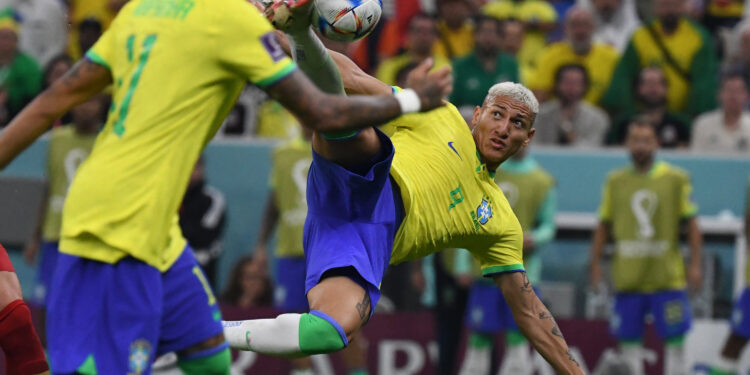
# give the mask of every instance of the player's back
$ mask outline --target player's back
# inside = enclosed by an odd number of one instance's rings
[[[253,6],[242,0],[133,0],[123,8],[110,28],[87,54],[87,58],[111,70],[113,85],[113,102],[106,125],[98,139],[89,160],[82,168],[72,187],[64,212],[62,252],[106,262],[114,262],[130,254],[164,271],[180,253],[185,244],[177,226],[176,213],[191,171],[202,149],[214,134],[231,108],[247,80],[262,86],[273,83],[295,67],[271,37],[272,29]]]

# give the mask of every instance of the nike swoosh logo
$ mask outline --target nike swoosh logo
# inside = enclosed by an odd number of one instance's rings
[[[453,145],[454,142],[452,141],[450,142],[448,142],[448,146],[455,152],[458,157],[462,160],[462,158],[458,152]]]
[[[247,348],[250,349],[250,341],[251,343],[250,335],[250,331],[248,331],[250,330],[246,331],[246,340]]]

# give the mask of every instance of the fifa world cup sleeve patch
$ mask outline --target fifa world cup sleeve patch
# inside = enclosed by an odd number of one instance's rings
[[[261,43],[266,51],[267,51],[275,63],[286,57],[286,55],[274,32],[268,32],[260,37]]]
[[[15,272],[10,260],[6,251],[3,247],[4,246],[0,245],[0,271],[2,271]]]

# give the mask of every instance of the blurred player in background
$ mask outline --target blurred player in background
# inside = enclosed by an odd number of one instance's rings
[[[305,289],[305,257],[303,247],[303,227],[307,213],[306,192],[308,171],[312,162],[312,153],[311,144],[313,132],[306,128],[302,128],[302,137],[286,142],[274,150],[272,157],[272,165],[269,194],[259,232],[258,241],[254,254],[255,260],[264,265],[268,264],[267,247],[273,233],[277,228],[277,244],[274,252],[276,263],[276,280],[274,292],[274,305],[280,312],[303,313],[309,310]],[[364,348],[359,340],[343,351],[350,375],[367,375]],[[313,375],[311,360],[309,356],[292,360],[293,370],[292,375]]]
[[[46,299],[52,284],[52,279],[58,254],[58,248],[62,223],[62,209],[70,186],[79,167],[88,156],[94,144],[97,135],[103,123],[107,100],[105,96],[98,95],[77,106],[71,111],[72,123],[66,126],[55,127],[51,132],[47,157],[46,169],[47,177],[47,189],[43,206],[44,212],[39,218],[36,235],[29,242],[22,253],[28,264],[32,264],[41,248],[41,258],[38,270],[36,284],[33,294],[33,302],[43,310],[46,306]]]
[[[385,125],[385,132],[372,128],[336,136],[315,133],[313,140],[313,160],[308,177],[307,199],[308,214],[304,230],[304,245],[306,260],[306,287],[310,314],[283,314],[274,319],[224,322],[225,334],[233,348],[280,356],[295,356],[333,352],[343,349],[370,318],[380,297],[379,285],[388,264],[420,258],[444,248],[455,247],[470,248],[481,263],[483,275],[493,278],[506,297],[522,330],[557,371],[568,374],[582,374],[553,318],[533,292],[522,264],[523,232],[502,192],[492,179],[499,164],[528,144],[535,131],[532,126],[539,105],[530,91],[519,84],[507,82],[492,87],[482,107],[476,107],[470,128],[455,107],[449,104],[426,114],[401,117]],[[272,4],[270,17],[280,22],[289,36],[293,54],[302,68],[329,92],[343,92],[344,88],[357,92],[384,94],[398,90],[368,76],[342,54],[332,58],[310,27],[309,18],[312,2],[299,2],[292,5],[292,23],[279,16],[287,6],[280,1]],[[423,63],[412,72],[407,82],[425,75],[430,66]]]
[[[5,249],[0,244],[0,348],[5,356],[5,373],[16,375],[49,374],[44,351],[32,323],[30,310],[23,300],[20,284]]]
[[[720,354],[719,360],[711,370],[710,375],[739,375],[738,363],[742,352],[750,338],[750,257],[747,258],[745,272],[746,286],[741,295],[735,304],[731,319],[732,329],[730,335],[726,340]],[[750,181],[749,179],[747,190],[746,201],[745,224],[746,238],[750,240]]]
[[[611,274],[614,280],[615,304],[611,324],[612,333],[618,339],[623,356],[634,374],[644,374],[642,342],[646,315],[652,315],[658,335],[665,343],[664,375],[684,374],[683,339],[691,324],[691,311],[686,290],[686,276],[690,289],[694,292],[700,288],[702,275],[701,266],[702,237],[696,220],[697,208],[690,199],[692,188],[689,176],[686,172],[663,161],[655,160],[658,143],[655,125],[640,117],[630,124],[626,141],[633,165],[612,171],[607,177],[599,210],[600,222],[593,235],[591,281],[595,290],[603,287],[604,279],[602,267],[600,263],[605,244],[611,235],[616,245]],[[687,238],[690,248],[690,260],[686,271],[680,246],[680,234],[683,223],[687,228]]]
[[[541,263],[540,252],[544,245],[553,239],[556,231],[555,216],[557,203],[554,178],[528,155],[528,149],[524,148],[500,166],[495,177],[495,181],[503,192],[520,223],[523,230],[523,261],[529,280],[534,286],[541,281]],[[501,292],[487,279],[477,278],[471,290],[467,307],[466,324],[472,330],[460,375],[484,375],[490,373],[491,353],[495,333],[505,332],[505,355],[499,374],[507,374],[530,375],[532,370],[530,352],[528,343],[515,322],[512,313]],[[471,265],[468,251],[457,252],[455,266]],[[466,267],[462,271],[471,275],[481,275],[476,264],[473,268]]]
[[[209,185],[206,179],[205,158],[201,154],[191,174],[185,194],[180,207],[179,216],[179,224],[183,234],[189,245],[193,250],[196,259],[205,274],[206,278],[211,286],[215,288],[217,275],[218,260],[223,250],[221,238],[227,221],[227,212],[226,199],[223,193],[215,187]]]
[[[222,333],[221,315],[213,293],[179,229],[177,212],[192,170],[204,146],[213,137],[248,80],[290,109],[307,126],[323,131],[353,130],[382,123],[408,111],[426,110],[438,106],[451,85],[447,71],[412,81],[414,89],[398,97],[389,96],[349,98],[324,94],[301,73],[283,51],[272,28],[253,5],[243,0],[134,0],[125,5],[106,32],[79,63],[26,107],[0,136],[0,169],[6,166],[66,111],[113,84],[113,105],[107,123],[97,139],[89,159],[82,165],[71,187],[64,207],[60,251],[52,283],[61,287],[50,290],[47,322],[50,359],[58,373],[148,374],[154,357],[172,351],[178,352],[180,369],[187,374],[229,374],[230,355]],[[405,106],[405,100],[417,105]]]

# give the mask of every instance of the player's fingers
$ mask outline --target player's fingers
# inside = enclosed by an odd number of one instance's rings
[[[434,64],[432,58],[428,58],[423,61],[414,69],[413,73],[414,73],[419,76],[423,76],[427,75],[427,74]]]

